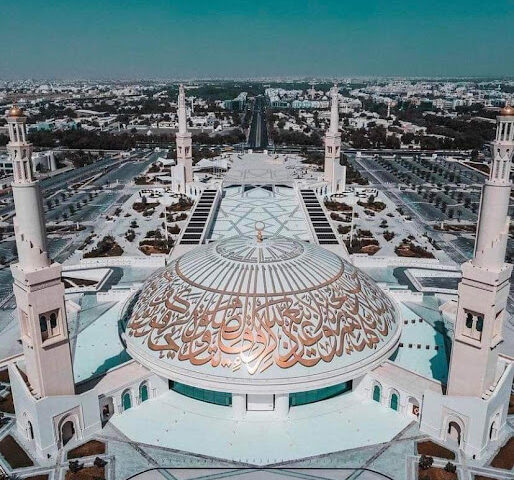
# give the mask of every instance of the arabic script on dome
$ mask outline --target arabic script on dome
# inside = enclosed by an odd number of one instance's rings
[[[367,349],[374,350],[386,339],[397,321],[395,308],[391,301],[369,277],[334,254],[314,245],[281,238],[260,244],[251,239],[244,237],[198,248],[180,258],[148,280],[140,293],[127,326],[127,333],[164,359],[230,369],[234,372],[244,367],[252,376],[263,372],[275,365],[283,370],[298,365],[309,367]]]

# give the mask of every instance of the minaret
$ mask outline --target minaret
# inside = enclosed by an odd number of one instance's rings
[[[39,182],[34,179],[31,163],[32,145],[26,140],[26,118],[19,106],[13,106],[9,111],[7,117],[10,140],[7,149],[12,162],[14,179],[12,186],[16,215],[14,219],[14,228],[19,261],[11,267],[14,280],[13,289],[15,295],[27,376],[31,391],[38,398],[55,395],[74,394],[74,382],[64,297],[64,286],[61,279],[61,266],[49,260],[41,191]]]
[[[193,181],[192,167],[192,138],[191,133],[187,131],[186,104],[186,100],[184,86],[180,85],[179,89],[178,104],[178,132],[176,136],[177,154],[177,165],[183,165],[185,172],[184,171],[185,182],[188,183]]]
[[[447,392],[450,395],[462,396],[487,397],[496,384],[499,374],[497,370],[498,346],[502,341],[503,322],[508,314],[506,308],[509,291],[512,265],[505,263],[505,257],[510,221],[508,211],[511,188],[510,175],[511,165],[514,149],[514,107],[503,108],[497,120],[496,138],[491,145],[492,162],[488,179],[483,187],[474,254],[473,258],[462,266],[463,277],[458,290],[458,305]]]
[[[325,136],[325,153],[324,176],[324,180],[328,182],[332,192],[334,192],[335,170],[336,164],[339,165],[341,152],[341,139],[339,133],[339,95],[337,85],[335,85],[331,90],[331,109],[330,126]]]

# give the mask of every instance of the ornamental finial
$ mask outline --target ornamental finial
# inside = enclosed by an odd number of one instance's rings
[[[257,242],[260,243],[261,243],[263,239],[263,235],[262,233],[265,227],[265,225],[263,222],[259,221],[255,223],[255,228],[257,232]]]

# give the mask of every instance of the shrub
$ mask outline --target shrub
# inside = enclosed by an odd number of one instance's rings
[[[395,234],[396,233],[385,230],[387,231],[384,231],[383,236],[386,241],[391,241],[395,236]]]
[[[75,473],[76,473],[83,469],[84,468],[84,464],[79,462],[78,460],[73,460],[69,462],[69,468],[70,472]]]
[[[419,468],[422,470],[426,470],[432,466],[433,462],[433,457],[424,455],[421,455],[420,459],[419,460]]]
[[[107,464],[107,462],[99,457],[96,457],[94,461],[94,465],[100,468],[105,467]]]
[[[177,227],[179,226],[175,224],[168,228],[168,231],[172,234],[176,234],[180,233],[180,227]]]
[[[444,468],[444,470],[450,473],[456,473],[457,468],[456,465],[448,461]]]

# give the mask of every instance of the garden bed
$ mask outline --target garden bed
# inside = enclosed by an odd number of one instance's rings
[[[96,455],[101,455],[105,453],[105,444],[97,440],[91,440],[71,450],[67,453],[67,459],[72,459],[91,456]]]
[[[193,202],[188,199],[181,197],[178,202],[173,204],[169,207],[167,208],[168,212],[181,212],[189,210],[193,205]]]
[[[158,202],[147,203],[149,202],[135,202],[132,206],[133,210],[134,210],[139,213],[142,213],[148,210],[153,209],[154,209],[159,206]]]
[[[27,454],[11,435],[9,435],[0,440],[0,455],[5,459],[12,469],[28,467],[33,466],[33,462]]]
[[[109,257],[120,256],[123,254],[123,250],[120,246],[114,239],[112,236],[107,236],[98,242],[97,247],[90,251],[84,254],[84,258]]]
[[[397,256],[401,257],[424,258],[434,258],[434,255],[423,247],[416,245],[408,241],[404,241],[403,243],[395,248],[395,252]]]
[[[68,470],[65,475],[65,480],[94,480],[105,479],[105,467],[99,467],[94,465],[92,466],[83,468],[79,471],[74,473]]]
[[[492,467],[510,470],[514,467],[514,437],[511,437],[503,447],[499,451],[490,464]]]
[[[325,201],[325,206],[328,210],[332,211],[345,212],[351,212],[352,208],[352,207],[342,202],[330,201]]]
[[[386,208],[386,204],[380,201],[364,202],[359,201],[358,204],[366,209],[372,210],[373,211],[377,213],[380,212]]]
[[[457,480],[458,478],[456,473],[448,472],[443,469],[445,468],[431,467],[425,470],[419,469],[418,474],[418,480]]]
[[[418,454],[434,457],[442,458],[450,460],[455,460],[455,453],[431,441],[426,441],[422,442],[417,442],[417,450]]]
[[[15,412],[12,393],[11,391],[5,398],[1,399],[0,400],[0,412],[14,414]]]

